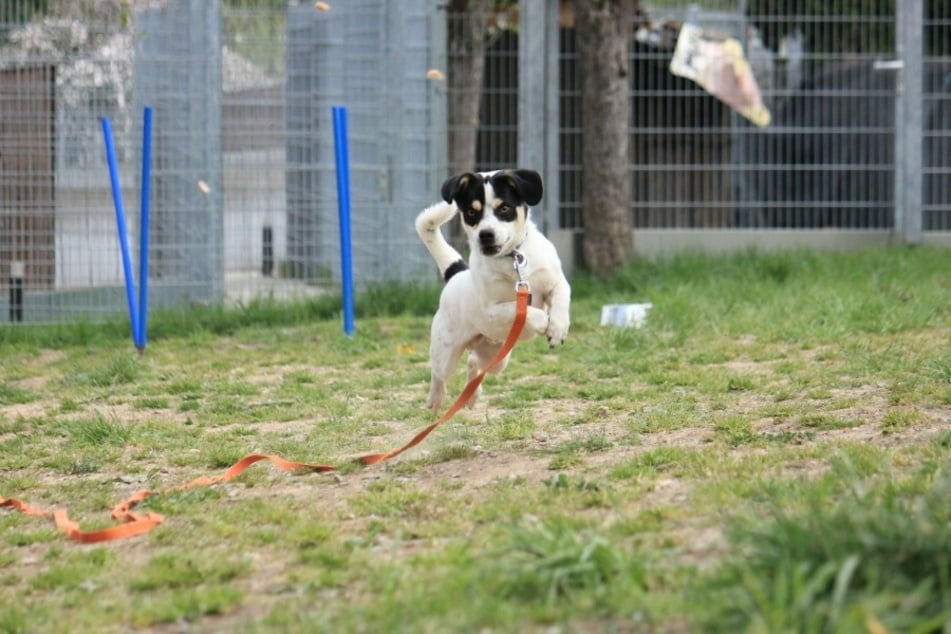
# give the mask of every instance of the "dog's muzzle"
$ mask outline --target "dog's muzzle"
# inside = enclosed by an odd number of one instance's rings
[[[482,253],[487,256],[490,256],[499,254],[501,250],[500,246],[496,244],[494,231],[482,230],[478,235],[479,243]]]

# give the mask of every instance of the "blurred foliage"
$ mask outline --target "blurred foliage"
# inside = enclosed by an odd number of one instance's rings
[[[288,3],[287,0],[223,0],[224,6],[232,8],[247,9],[257,9],[280,10],[286,7]]]
[[[223,39],[231,49],[249,59],[267,72],[276,75],[283,73],[283,48],[274,44],[283,41],[286,24],[287,0],[222,0],[224,27]],[[0,25],[18,25],[49,18],[75,20],[89,26],[130,28],[132,23],[132,8],[139,5],[137,0],[0,0]],[[7,30],[0,30],[0,42],[6,38]]]
[[[252,62],[272,77],[279,77],[283,75],[285,66],[283,41],[285,37],[287,0],[223,0],[223,36],[225,44],[234,51]]]
[[[11,24],[23,24],[46,16],[59,18],[80,20],[87,23],[121,24],[124,28],[130,24],[133,0],[0,0],[0,22]]]

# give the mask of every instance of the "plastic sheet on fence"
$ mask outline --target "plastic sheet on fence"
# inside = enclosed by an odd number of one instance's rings
[[[698,26],[686,22],[681,28],[675,51],[670,64],[670,69],[673,74],[692,80],[713,96],[720,100],[761,128],[770,124],[770,112],[763,103],[759,88],[749,64],[744,57],[742,45],[734,38],[717,39],[710,37]]]

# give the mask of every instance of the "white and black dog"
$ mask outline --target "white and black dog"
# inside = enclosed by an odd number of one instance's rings
[[[569,328],[570,288],[554,245],[539,231],[531,220],[529,207],[541,201],[543,191],[542,178],[532,170],[517,169],[477,173],[466,173],[447,179],[441,189],[443,201],[422,210],[415,222],[416,230],[435,261],[446,283],[431,328],[430,358],[432,375],[428,406],[437,414],[446,394],[447,384],[465,350],[469,350],[468,367],[469,380],[481,373],[500,350],[515,318],[516,281],[528,281],[533,298],[520,341],[545,333],[551,346],[563,344]],[[470,249],[469,264],[444,238],[440,228],[456,215],[460,214]],[[501,372],[507,364],[510,355],[491,372]],[[482,388],[467,403],[473,407]]]

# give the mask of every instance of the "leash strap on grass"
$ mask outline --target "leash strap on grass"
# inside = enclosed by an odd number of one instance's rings
[[[0,507],[8,507],[27,515],[53,517],[56,527],[70,539],[83,543],[96,543],[127,538],[148,532],[164,521],[164,516],[154,512],[136,513],[132,508],[147,498],[162,492],[181,491],[202,486],[209,486],[234,479],[251,465],[264,460],[270,461],[280,469],[288,471],[307,470],[317,472],[329,472],[337,470],[336,466],[303,463],[286,460],[279,456],[266,454],[253,454],[244,457],[222,473],[212,477],[202,476],[180,486],[156,492],[145,490],[136,492],[112,508],[111,518],[119,523],[113,526],[98,530],[83,531],[78,523],[70,518],[65,509],[47,510],[32,507],[18,499],[0,497]],[[450,408],[437,420],[420,431],[406,444],[390,452],[367,454],[358,457],[354,460],[367,466],[380,463],[396,456],[417,445],[441,424],[451,419],[474,395],[488,371],[501,363],[514,347],[525,324],[530,295],[526,284],[521,284],[517,289],[515,318],[509,333],[500,350],[484,370],[470,381]]]

